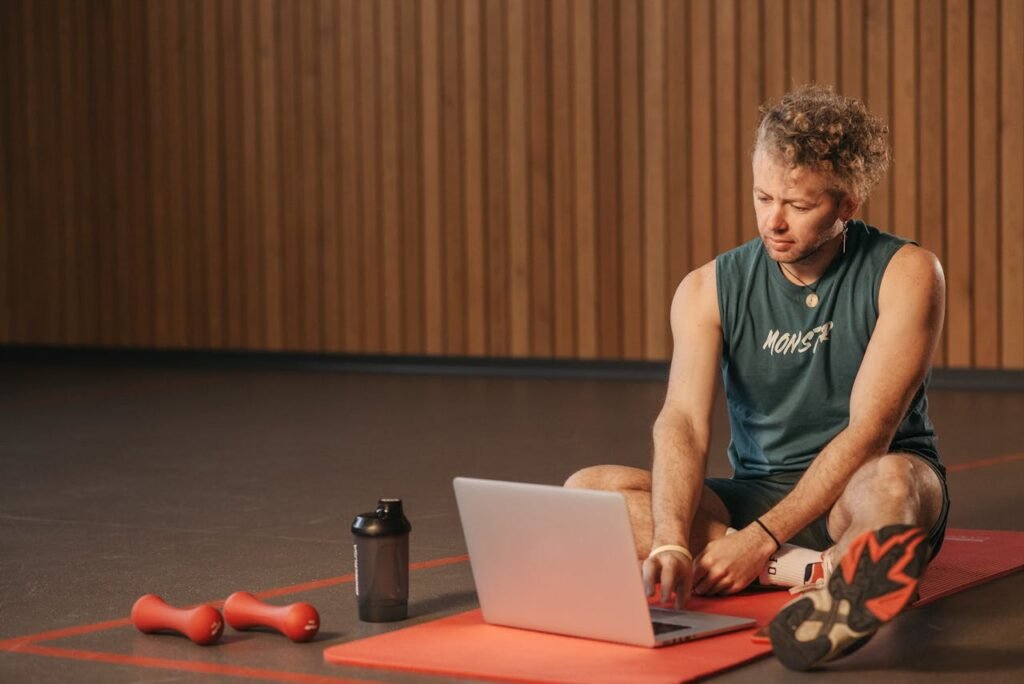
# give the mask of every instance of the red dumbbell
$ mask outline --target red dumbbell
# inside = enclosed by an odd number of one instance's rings
[[[320,619],[317,610],[309,603],[301,602],[283,606],[275,606],[261,601],[248,592],[235,592],[226,599],[223,607],[225,620],[235,629],[242,630],[253,627],[266,627],[279,632],[295,642],[309,641],[315,637],[319,629]]]
[[[218,641],[223,631],[224,623],[220,612],[211,606],[203,605],[189,609],[181,609],[168,605],[159,595],[147,594],[138,599],[133,606],[131,613],[131,621],[141,632],[148,633],[167,630],[182,634],[197,644],[208,645]]]

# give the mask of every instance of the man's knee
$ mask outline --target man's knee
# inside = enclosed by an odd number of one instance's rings
[[[875,496],[882,497],[892,501],[905,501],[917,495],[917,489],[915,479],[915,469],[912,457],[901,454],[887,454],[873,460],[864,466],[864,474],[862,486],[869,488]]]
[[[564,483],[565,487],[570,488],[613,491],[618,491],[632,489],[650,490],[649,473],[640,469],[621,466],[607,465],[599,465],[584,468],[572,474]]]
[[[906,504],[930,519],[937,505],[941,504],[942,491],[938,476],[927,464],[914,455],[899,453],[890,453],[874,459],[864,464],[854,476],[840,500],[838,505],[847,507],[846,517],[854,516],[856,507],[877,505]]]

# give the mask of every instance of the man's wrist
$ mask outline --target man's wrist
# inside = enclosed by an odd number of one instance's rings
[[[759,519],[756,519],[747,526],[746,530],[760,540],[758,548],[767,555],[775,554],[781,547],[781,542],[766,524]]]
[[[693,560],[693,555],[687,547],[676,544],[666,544],[656,546],[653,548],[647,558],[652,558],[663,553],[676,553],[681,555],[688,559],[692,564]]]

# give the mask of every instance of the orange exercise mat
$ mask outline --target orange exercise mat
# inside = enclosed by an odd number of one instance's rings
[[[753,628],[659,649],[643,648],[484,624],[478,609],[399,630],[327,648],[323,656],[328,663],[487,680],[547,683],[585,682],[595,684],[666,684],[705,677],[769,654],[771,646],[751,641]],[[950,530],[940,554],[929,567],[920,587],[921,597],[918,606],[1024,568],[1024,532]],[[778,609],[791,598],[787,591],[752,592],[715,599],[694,599],[692,609],[755,618],[760,626],[770,621]]]

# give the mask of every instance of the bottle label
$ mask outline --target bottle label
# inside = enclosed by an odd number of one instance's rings
[[[355,593],[357,597],[360,595],[359,576],[359,564],[358,545],[354,544],[353,543],[354,561],[355,589]]]

